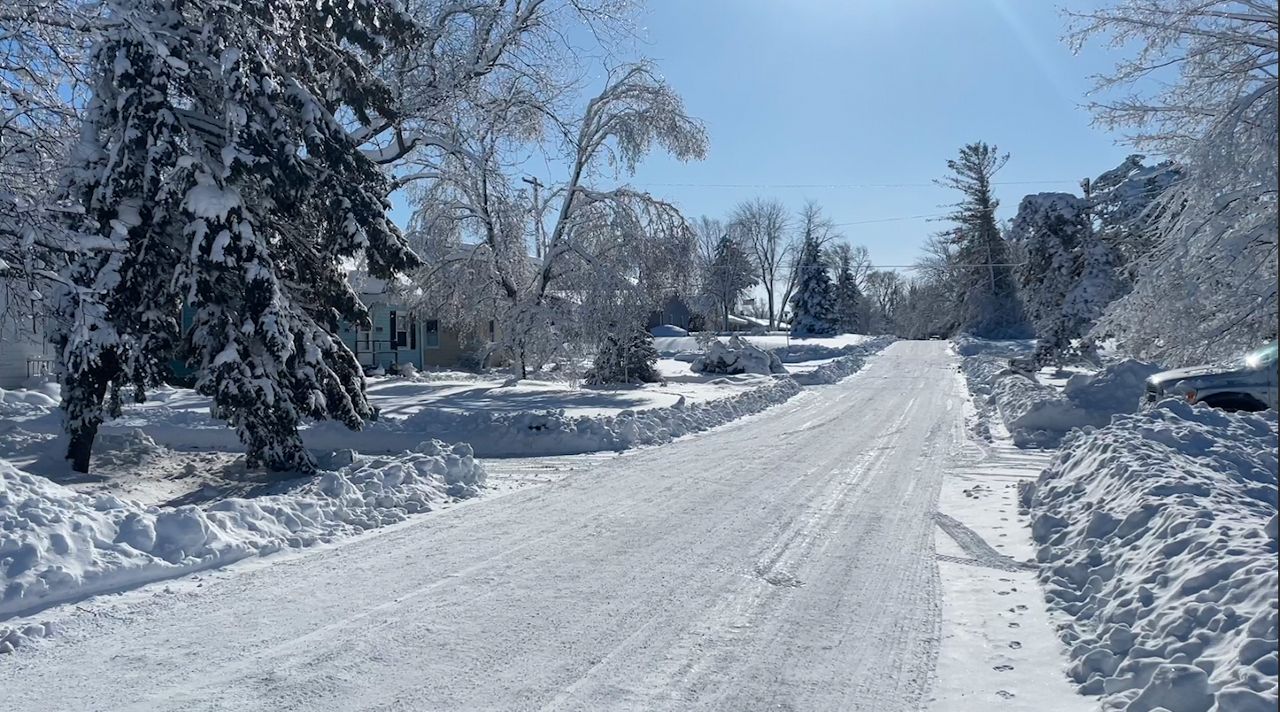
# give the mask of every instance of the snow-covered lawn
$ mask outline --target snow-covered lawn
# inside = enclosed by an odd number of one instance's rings
[[[478,374],[448,370],[425,371],[408,378],[381,376],[369,379],[369,397],[381,416],[358,433],[332,422],[313,423],[303,428],[304,441],[316,451],[349,449],[368,454],[398,453],[430,438],[471,444],[477,457],[564,455],[660,443],[752,413],[793,396],[799,387],[790,377],[747,373],[734,375],[694,373],[686,361],[663,357],[657,365],[666,383],[619,386],[589,386],[567,381],[515,380],[503,374]],[[121,475],[157,480],[156,474],[186,481],[156,491],[157,502],[203,484],[209,470],[236,470],[240,446],[233,431],[209,416],[209,399],[184,388],[160,388],[149,394],[147,403],[126,405],[121,417],[103,425],[94,470],[116,482]],[[0,427],[0,457],[33,471],[56,474],[60,459],[54,439],[61,429],[54,385],[0,394],[5,421]],[[892,339],[852,336],[806,340],[806,348],[824,349],[824,357],[787,365],[803,385],[829,383],[860,368],[865,357],[889,344]],[[129,494],[145,499],[151,495],[140,491]],[[235,472],[237,481],[251,475]]]

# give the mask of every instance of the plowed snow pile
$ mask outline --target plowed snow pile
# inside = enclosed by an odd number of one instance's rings
[[[470,446],[427,441],[412,451],[384,458],[358,458],[350,453],[337,453],[331,469],[285,493],[248,499],[225,499],[205,508],[190,505],[173,508],[150,507],[111,496],[82,494],[16,468],[0,459],[0,620],[97,593],[134,586],[288,547],[303,547],[403,520],[410,514],[429,510],[434,502],[474,494],[484,481],[484,469],[473,460]],[[0,624],[0,652],[7,652],[25,635],[44,634],[41,630],[12,629]]]
[[[995,409],[1018,447],[1055,447],[1071,429],[1088,426],[1101,427],[1109,423],[1113,415],[1132,412],[1138,408],[1145,391],[1145,379],[1160,369],[1155,365],[1133,360],[1122,360],[1092,374],[1081,373],[1071,377],[1061,390],[1008,367],[1008,358],[981,353],[963,358],[962,367],[971,391]]]
[[[334,422],[320,422],[304,433],[307,442],[348,445],[367,451],[382,449],[394,450],[407,440],[423,437],[427,433],[448,433],[449,438],[472,443],[487,457],[526,457],[576,454],[614,450],[666,443],[675,438],[709,429],[764,410],[797,395],[802,387],[790,378],[778,377],[756,388],[732,396],[699,403],[687,403],[682,399],[671,407],[621,411],[615,416],[571,416],[561,410],[537,412],[476,412],[462,413],[425,410],[400,420],[374,422],[355,433]]]
[[[1072,619],[1061,631],[1073,661],[1070,673],[1083,693],[1101,695],[1105,709],[1141,712],[1163,708],[1172,712],[1250,712],[1277,709],[1277,428],[1275,415],[1236,414],[1168,399],[1150,412],[1117,416],[1108,427],[1069,435],[1054,463],[1021,496],[1030,510],[1042,580],[1050,605]]]

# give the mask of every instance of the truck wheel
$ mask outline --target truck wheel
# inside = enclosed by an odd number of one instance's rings
[[[1259,412],[1267,409],[1266,405],[1255,397],[1240,393],[1223,393],[1211,395],[1200,401],[1209,406],[1232,412]]]

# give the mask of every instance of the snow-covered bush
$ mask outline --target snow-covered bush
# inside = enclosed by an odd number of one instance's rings
[[[609,334],[595,356],[591,369],[585,374],[585,382],[593,384],[643,383],[655,383],[663,381],[655,366],[659,356],[654,344],[653,336],[643,329],[635,328],[621,334]]]
[[[1277,425],[1274,415],[1235,414],[1171,399],[1142,414],[1119,416],[1106,429],[1087,429],[1068,439],[1056,461],[1020,496],[1030,512],[1041,576],[1050,605],[1072,619],[1061,631],[1073,662],[1069,672],[1085,694],[1102,695],[1105,709],[1148,710],[1159,708],[1187,712],[1275,710],[1277,702]]]
[[[484,484],[485,472],[473,457],[470,445],[425,441],[412,451],[381,458],[356,457],[353,453],[327,458],[336,467],[279,494],[249,499],[229,498],[204,508],[190,505],[173,508],[146,506],[112,496],[82,494],[16,468],[0,459],[0,620],[108,590],[159,580],[288,547],[305,547],[344,535],[394,523],[452,497],[471,496]]]
[[[784,374],[786,370],[778,356],[762,349],[735,335],[730,337],[727,344],[718,340],[711,342],[705,353],[691,364],[691,371],[699,373],[714,373],[730,375],[746,373],[763,374]]]

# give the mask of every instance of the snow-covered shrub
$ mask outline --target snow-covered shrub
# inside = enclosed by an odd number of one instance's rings
[[[655,383],[663,381],[655,366],[659,356],[654,344],[653,336],[643,329],[637,327],[622,334],[609,334],[595,356],[591,369],[585,375],[586,382],[593,384],[643,383]]]
[[[283,493],[249,499],[230,498],[204,508],[190,505],[173,508],[146,506],[112,496],[82,494],[16,468],[0,459],[0,619],[101,592],[159,580],[287,547],[305,547],[344,535],[404,520],[409,514],[426,511],[436,502],[474,494],[484,483],[484,470],[474,459],[469,445],[425,441],[412,451],[381,458],[347,457],[344,463]],[[336,465],[343,460],[330,458],[327,464]]]
[[[702,373],[714,373],[730,375],[746,373],[763,374],[779,374],[786,373],[786,369],[777,355],[762,349],[735,335],[730,337],[727,344],[718,340],[712,341],[704,354],[695,360],[690,367],[693,372]]]
[[[1030,512],[1042,581],[1051,606],[1072,619],[1061,631],[1073,662],[1069,673],[1085,694],[1102,695],[1105,709],[1152,710],[1158,707],[1189,712],[1274,710],[1277,703],[1277,425],[1274,415],[1235,414],[1171,399],[1144,413],[1119,416],[1106,429],[1087,429],[1069,438],[1056,460],[1022,496]]]

